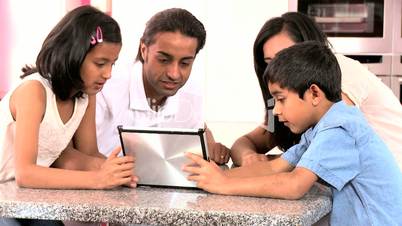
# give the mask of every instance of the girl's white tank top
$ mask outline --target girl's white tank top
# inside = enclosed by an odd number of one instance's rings
[[[15,134],[15,129],[16,123],[11,114],[9,105],[10,97],[16,88],[22,83],[28,80],[37,80],[42,84],[46,91],[46,110],[42,122],[40,123],[37,160],[37,165],[48,167],[58,158],[63,150],[67,147],[79,125],[86,111],[88,104],[88,96],[84,94],[83,98],[76,98],[72,117],[64,124],[59,114],[56,102],[56,97],[51,88],[49,81],[44,78],[39,74],[35,73],[24,78],[19,84],[9,91],[6,95],[0,102],[0,182],[1,182],[15,178],[15,165],[14,160],[15,152],[14,148]]]

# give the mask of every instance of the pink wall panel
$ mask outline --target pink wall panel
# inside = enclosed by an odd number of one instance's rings
[[[10,8],[8,0],[0,0],[0,14],[2,18],[0,21],[0,78],[0,100],[9,88],[9,83],[11,75],[10,76],[11,60],[11,52],[10,48],[11,40],[11,29]]]

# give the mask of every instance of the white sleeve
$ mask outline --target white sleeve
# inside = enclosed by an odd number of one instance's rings
[[[344,56],[340,54],[336,54],[336,57],[341,70],[342,76],[342,92],[346,94],[354,103],[358,108],[368,96],[369,92],[369,83],[370,79],[367,79],[371,76],[376,76],[370,72],[366,66],[357,61]]]

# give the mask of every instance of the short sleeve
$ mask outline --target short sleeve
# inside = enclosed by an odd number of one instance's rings
[[[360,170],[360,163],[358,150],[355,147],[355,140],[341,127],[335,127],[320,131],[314,138],[306,151],[301,158],[297,165],[298,166],[309,169],[319,177],[338,190],[342,189],[344,185],[354,178]]]
[[[312,131],[310,129],[309,131],[305,133],[302,135],[299,143],[291,147],[285,152],[281,155],[281,158],[285,160],[290,164],[294,166],[298,165],[297,164],[300,160],[305,151],[307,150],[308,146],[308,142],[305,135]]]
[[[363,65],[359,62],[355,60],[346,57],[340,54],[337,54],[336,57],[338,61],[341,70],[342,76],[342,92],[346,94],[355,104],[358,108],[362,103],[369,95],[369,84],[370,80],[366,78],[370,76],[375,76]]]

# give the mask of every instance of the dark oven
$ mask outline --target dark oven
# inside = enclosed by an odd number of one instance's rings
[[[402,55],[401,13],[402,14],[401,0],[288,0],[289,11],[298,11],[310,16],[327,35],[331,44],[336,52],[341,53],[359,61],[364,64],[384,82],[388,86],[392,89],[395,94],[401,101],[402,67],[401,59]]]

